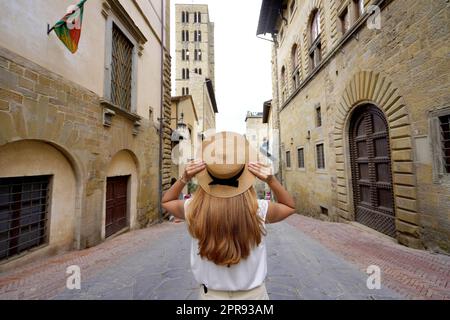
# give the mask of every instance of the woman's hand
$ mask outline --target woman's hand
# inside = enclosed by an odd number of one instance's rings
[[[206,168],[206,164],[204,161],[200,160],[196,160],[189,162],[186,166],[183,175],[183,179],[187,182],[191,180],[195,175],[202,171]]]
[[[272,170],[270,166],[267,166],[261,163],[249,162],[248,167],[249,171],[262,181],[267,183],[272,179],[273,175]]]

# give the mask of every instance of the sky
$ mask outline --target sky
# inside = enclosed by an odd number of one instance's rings
[[[192,4],[208,4],[209,8],[210,20],[215,23],[215,50],[216,96],[219,112],[216,119],[217,131],[233,131],[245,134],[245,117],[247,111],[262,111],[264,101],[270,100],[272,96],[271,67],[271,42],[257,38],[256,32],[262,0],[174,0],[170,2],[172,6],[171,17],[171,42],[172,57],[175,56],[175,3]],[[175,87],[174,75],[172,71],[172,83]]]

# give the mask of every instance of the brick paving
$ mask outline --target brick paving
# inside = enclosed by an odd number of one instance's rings
[[[270,299],[450,299],[450,257],[403,247],[386,238],[351,225],[323,222],[303,216],[295,215],[282,223],[268,226],[268,269],[267,286]],[[184,223],[166,223],[146,229],[126,233],[87,250],[72,252],[37,262],[0,275],[0,299],[196,299],[198,287],[189,268],[189,240]],[[366,267],[373,264],[380,266],[382,271],[382,290],[369,290],[366,286]],[[81,268],[82,290],[66,290],[66,267],[77,264]]]
[[[286,221],[320,243],[331,251],[357,266],[363,271],[370,265],[376,265],[380,267],[382,272],[382,284],[400,293],[408,299],[427,299],[446,300],[450,299],[450,256],[409,248],[398,244],[391,239],[373,232],[369,232],[359,227],[349,224],[345,224],[325,222],[319,222],[315,219],[295,214]]]

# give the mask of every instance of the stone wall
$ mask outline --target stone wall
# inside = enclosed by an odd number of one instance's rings
[[[281,139],[284,155],[286,150],[291,150],[291,161],[296,162],[296,147],[305,147],[305,170],[294,168],[283,172],[287,187],[295,196],[300,213],[318,217],[322,216],[320,206],[329,209],[327,219],[338,221],[350,221],[354,219],[348,139],[349,118],[353,110],[360,104],[368,102],[374,104],[383,111],[389,123],[396,217],[397,238],[400,243],[419,248],[423,247],[450,252],[450,185],[448,176],[437,178],[433,149],[433,138],[436,128],[432,127],[433,113],[442,112],[450,107],[450,83],[448,73],[450,66],[449,51],[450,31],[449,2],[444,0],[428,1],[408,1],[404,0],[382,1],[381,29],[369,29],[364,20],[344,39],[336,27],[338,1],[325,1],[326,5],[322,6],[323,1],[311,0],[302,2],[298,11],[303,13],[294,18],[277,53],[279,62],[273,64],[279,76],[282,65],[288,60],[289,49],[296,40],[302,48],[303,76],[299,89],[291,90],[287,103],[280,103]],[[307,23],[300,21],[308,16],[307,8],[317,8],[321,10],[323,33],[326,44],[323,53],[323,63],[317,70],[309,71],[304,32]],[[326,170],[317,170],[315,163],[315,143],[325,143]],[[315,107],[321,105],[323,123],[321,127],[315,127]],[[279,81],[274,78],[273,86],[278,90]]]
[[[116,112],[110,127],[103,126],[103,107],[98,96],[92,92],[21,57],[4,48],[0,48],[0,149],[13,146],[20,141],[38,141],[53,147],[63,154],[68,160],[76,178],[75,214],[77,219],[73,237],[73,248],[79,249],[96,245],[104,239],[105,194],[107,170],[114,156],[120,152],[126,152],[134,162],[137,173],[137,194],[134,202],[135,212],[130,212],[130,220],[136,221],[135,228],[143,227],[158,219],[159,139],[157,129],[159,125],[152,120],[140,119],[141,126],[135,126],[134,115]],[[166,78],[170,78],[170,60],[166,56],[166,68],[169,72]],[[165,94],[169,104],[164,104],[170,115],[170,95]],[[34,160],[31,156],[29,162],[31,167]],[[169,81],[165,89],[171,88]],[[16,164],[9,163],[12,169]],[[52,216],[58,213],[53,211]]]

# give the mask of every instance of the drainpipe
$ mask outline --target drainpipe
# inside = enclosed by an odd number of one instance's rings
[[[159,149],[159,183],[158,187],[159,195],[159,202],[158,206],[159,216],[159,223],[162,223],[163,217],[162,203],[163,185],[162,187],[163,179],[163,156],[164,148],[163,150],[164,138],[163,139],[164,131],[164,77],[164,57],[165,41],[164,30],[165,26],[164,5],[164,0],[161,0],[161,62],[161,91],[160,114],[160,127],[159,138],[160,142]]]
[[[280,111],[280,98],[278,73],[278,49],[279,45],[276,36],[272,34],[273,41],[275,49],[275,56],[274,56],[276,84],[277,99],[276,104],[277,123],[278,131],[278,136],[279,168],[279,176],[281,184],[284,185],[283,181],[282,160],[281,139],[281,132]]]

